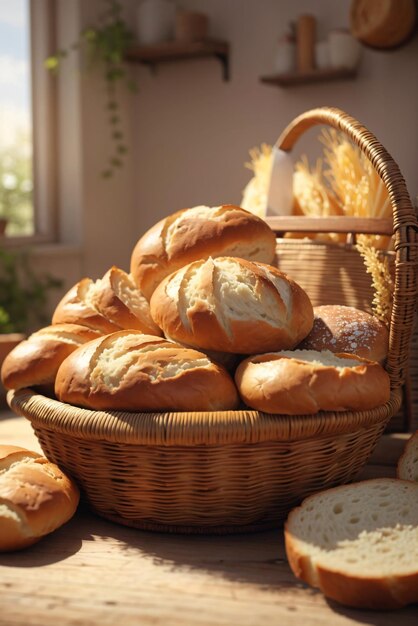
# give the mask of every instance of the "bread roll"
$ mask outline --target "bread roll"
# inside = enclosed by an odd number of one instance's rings
[[[181,210],[160,221],[142,236],[134,248],[131,259],[131,273],[135,282],[145,295],[149,299],[158,284],[169,274],[189,263],[202,258],[224,256],[234,256],[256,261],[271,263],[275,255],[276,237],[265,221],[251,213],[233,205],[223,205],[218,207],[199,206]]]
[[[321,305],[314,308],[314,321],[312,330],[299,346],[300,349],[323,351],[328,350],[335,353],[343,352],[357,355],[361,357],[383,363],[388,353],[389,335],[387,328],[379,319],[361,310],[352,307],[340,305]]]
[[[297,350],[265,354],[249,357],[238,366],[235,376],[235,380],[242,399],[249,406],[262,412],[292,415],[314,414],[320,411],[344,411],[353,410],[358,411],[372,409],[387,402],[390,396],[390,380],[388,375],[379,364],[353,355],[343,354],[334,354],[328,351],[321,352]]]
[[[101,314],[93,305],[91,301],[91,296],[94,286],[94,282],[89,278],[83,278],[67,292],[58,304],[52,316],[52,324],[57,324],[68,323],[79,324],[99,331],[104,334],[114,332],[121,329]]]
[[[313,309],[307,294],[292,280],[276,268],[262,263],[254,263],[241,259],[229,257],[221,257],[214,259],[200,260],[190,264],[167,277],[154,292],[150,304],[152,318],[172,339],[206,350],[245,354],[291,348],[297,345],[310,331],[313,321]]]
[[[211,362],[204,354],[178,345],[156,336],[144,335],[137,331],[120,331],[95,340],[75,351],[63,362],[57,373],[55,388],[56,395],[61,401],[93,409],[109,409],[135,411],[199,411],[226,410],[236,408],[238,401],[238,395],[233,381],[224,368]]]
[[[76,484],[65,475],[58,467],[37,453],[14,446],[0,445],[0,551],[11,551],[29,546],[67,522],[75,513],[79,500],[79,492]]]
[[[398,478],[418,482],[418,430],[409,439],[401,456],[398,462],[397,473]]]
[[[105,333],[113,332],[124,329],[134,329],[149,334],[162,335],[161,331],[153,321],[150,314],[148,301],[137,287],[130,276],[121,269],[113,266],[106,273],[103,278],[93,281],[88,278],[83,279],[62,299],[54,313],[52,323],[69,322],[74,322],[98,329]]]
[[[56,373],[62,361],[79,346],[91,340],[101,336],[100,332],[81,325],[71,324],[59,324],[46,327],[34,333],[20,343],[6,356],[1,369],[1,376],[3,384],[6,389],[17,389],[25,387],[40,386],[53,390]]]
[[[377,609],[395,609],[418,601],[418,484],[389,478],[377,478],[320,492],[306,498],[301,505],[289,514],[285,527],[285,546],[289,564],[295,576],[312,586],[318,588],[328,597],[344,605],[360,608]]]

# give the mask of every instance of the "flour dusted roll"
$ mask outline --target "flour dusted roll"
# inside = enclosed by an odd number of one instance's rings
[[[365,410],[372,409],[387,402],[390,396],[390,382],[388,374],[378,363],[347,354],[334,354],[328,351],[293,350],[252,356],[240,363],[235,374],[235,380],[242,399],[248,406],[261,411],[270,413],[294,415],[314,414],[322,410],[326,411]]]
[[[313,350],[329,350],[335,353],[345,352],[355,354],[361,357],[380,362],[384,362],[388,353],[389,335],[387,328],[380,320],[366,312],[353,307],[338,305],[321,305],[314,308],[314,321],[312,330],[300,345],[300,349]]]
[[[216,207],[199,206],[181,210],[160,221],[141,237],[134,248],[131,259],[131,273],[135,282],[145,295],[149,299],[158,284],[169,274],[193,261],[204,258],[222,256],[235,256],[250,260],[270,263],[274,260],[276,241],[274,233],[264,220],[237,206],[231,205],[223,205]]]
[[[52,532],[69,520],[76,511],[79,500],[79,491],[75,483],[60,470],[58,466],[50,462],[39,454],[16,446],[0,445],[0,551],[9,551],[21,549],[30,545]]]
[[[200,349],[245,354],[293,348],[306,336],[312,327],[313,311],[309,298],[300,286],[276,268],[268,265],[231,257],[219,257],[214,259],[200,260],[190,264],[167,277],[154,292],[150,303],[152,319],[174,340],[194,346]]]
[[[101,332],[76,324],[57,324],[45,327],[34,333],[15,347],[6,357],[3,363],[1,371],[2,382],[6,389],[17,389],[25,387],[40,386],[53,390],[56,373],[62,361],[79,346],[91,340],[101,336]]]
[[[149,334],[162,335],[161,331],[151,318],[148,301],[134,283],[131,276],[118,267],[112,266],[102,278],[95,281],[85,277],[69,291],[58,305],[52,318],[53,324],[67,322],[78,323],[108,333],[123,329],[135,329]]]
[[[214,363],[205,355],[195,350],[188,349],[162,338],[143,334],[137,331],[120,331],[95,340],[75,351],[63,362],[58,371],[55,386],[56,395],[63,402],[94,409],[109,409],[135,411],[201,411],[226,410],[236,408],[238,403],[238,395],[233,381],[225,369]]]

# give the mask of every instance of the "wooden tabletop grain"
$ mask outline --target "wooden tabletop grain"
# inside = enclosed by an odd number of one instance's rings
[[[140,625],[169,626],[343,626],[356,624],[381,626],[418,625],[418,605],[394,612],[363,611],[345,608],[325,599],[321,593],[299,582],[293,575],[287,564],[281,530],[235,536],[214,537],[206,536],[182,536],[144,532],[109,523],[80,506],[74,518],[62,528],[24,551],[0,555],[0,624],[10,626]],[[406,435],[387,435],[382,438],[370,462],[359,478],[394,475],[396,461],[405,443]],[[27,420],[4,412],[0,417],[0,441],[40,450]]]

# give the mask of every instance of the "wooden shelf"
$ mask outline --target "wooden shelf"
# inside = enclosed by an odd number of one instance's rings
[[[344,80],[351,80],[355,78],[357,74],[357,69],[337,68],[329,68],[303,73],[294,72],[292,73],[261,76],[260,81],[266,84],[282,87],[289,87],[309,84],[322,82],[326,82]]]
[[[135,46],[130,49],[125,57],[127,61],[139,63],[149,66],[155,72],[156,66],[162,63],[173,62],[201,58],[216,58],[222,64],[223,78],[225,81],[229,80],[229,44],[224,41],[209,39],[209,40],[190,42],[171,41],[147,46]]]

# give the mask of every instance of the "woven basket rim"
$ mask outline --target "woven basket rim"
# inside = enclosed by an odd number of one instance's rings
[[[293,416],[268,414],[249,409],[231,411],[199,412],[136,413],[116,411],[96,411],[72,406],[44,396],[30,389],[10,390],[7,395],[9,405],[14,412],[30,420],[35,430],[47,429],[90,441],[103,441],[141,445],[208,445],[254,443],[266,441],[293,441],[311,439],[317,436],[330,436],[359,431],[377,423],[386,423],[399,410],[402,395],[399,389],[394,390],[388,403],[369,411],[321,412],[314,415],[299,415]]]

